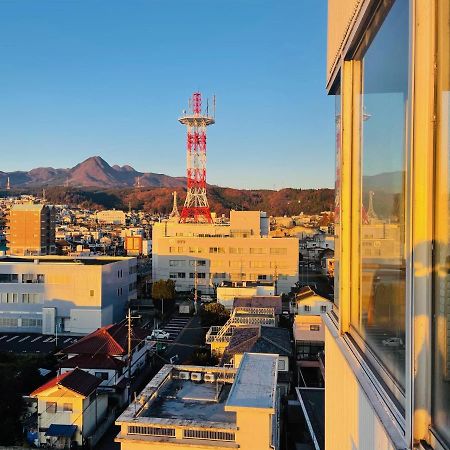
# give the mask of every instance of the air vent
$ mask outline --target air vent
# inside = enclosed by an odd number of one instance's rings
[[[186,371],[180,371],[179,374],[179,379],[188,380],[190,379],[190,373]]]
[[[206,373],[203,378],[205,382],[214,382],[216,377],[215,378],[215,374],[210,373]]]
[[[191,380],[194,381],[201,381],[202,379],[202,374],[200,373],[191,373]]]

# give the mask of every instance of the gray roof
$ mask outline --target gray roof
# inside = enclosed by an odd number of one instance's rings
[[[292,356],[292,350],[289,330],[284,328],[264,326],[258,328],[254,327],[250,328],[234,328],[232,337],[229,345],[226,351],[228,354],[232,354],[248,352],[257,353],[267,353],[276,354],[280,356]]]
[[[277,365],[278,355],[270,354],[245,353],[243,357],[227,400],[225,410],[233,410],[236,408],[248,408],[269,409],[274,410],[276,397],[277,375]]]

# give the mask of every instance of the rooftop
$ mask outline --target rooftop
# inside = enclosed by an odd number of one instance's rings
[[[243,357],[230,392],[226,405],[227,409],[232,408],[247,408],[270,409],[274,410],[276,397],[277,376],[278,356],[273,354],[265,354],[245,353]]]
[[[86,397],[90,395],[98,387],[101,382],[100,379],[80,369],[77,368],[73,370],[57,376],[38,388],[29,395],[31,396],[35,396],[47,390],[56,386],[62,386]]]
[[[254,408],[273,409],[275,400],[277,376],[277,355],[245,353],[239,369],[228,368],[180,365],[165,365],[146,386],[133,403],[121,414],[116,423],[129,423],[142,425],[177,426],[204,428],[236,429],[236,408]]]
[[[113,356],[126,355],[128,347],[128,329],[124,321],[106,326],[98,329],[74,343],[61,350],[62,353],[67,354],[87,355],[91,356],[108,355]],[[131,345],[132,349],[143,341],[148,333],[139,326],[133,326],[131,340]]]
[[[93,265],[107,265],[132,258],[122,257],[67,257],[63,256],[59,257],[55,256],[38,256],[28,257],[8,256],[0,257],[0,264],[5,263],[31,263],[44,264],[70,264]]]
[[[168,419],[200,420],[206,422],[226,423],[233,424],[236,422],[236,412],[225,411],[225,403],[232,385],[213,382],[206,382],[200,383],[188,380],[173,379],[163,387],[154,403],[152,403],[150,408],[146,409],[142,412],[142,417],[150,417]]]

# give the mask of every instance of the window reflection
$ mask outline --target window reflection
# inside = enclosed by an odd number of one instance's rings
[[[375,355],[397,381],[404,387],[405,371],[405,162],[407,124],[409,40],[408,0],[396,0],[376,35],[361,60],[361,94],[360,98],[361,144],[361,203],[360,238],[361,272],[360,299],[358,314],[353,316],[354,323]]]
[[[438,134],[437,138],[438,152],[437,174],[436,241],[435,265],[436,283],[434,305],[434,324],[435,337],[433,391],[433,425],[437,431],[446,442],[450,445],[450,213],[450,184],[449,180],[450,168],[450,41],[450,5],[448,0],[441,0],[438,4],[437,18],[438,24],[438,54],[439,64],[437,104],[438,108]]]

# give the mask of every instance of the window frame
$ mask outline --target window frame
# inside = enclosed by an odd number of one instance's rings
[[[411,243],[411,206],[412,190],[411,183],[413,146],[412,133],[413,117],[412,113],[413,95],[412,63],[414,50],[412,37],[414,4],[413,0],[408,0],[409,12],[409,67],[408,102],[406,108],[404,169],[406,173],[405,182],[405,252],[406,257],[405,332],[405,385],[404,390],[381,363],[357,330],[351,324],[352,307],[360,303],[360,237],[361,195],[362,189],[361,168],[360,110],[361,59],[386,18],[395,0],[387,0],[376,5],[362,20],[362,25],[359,29],[360,37],[352,47],[348,48],[340,70],[336,77],[336,83],[340,83],[341,107],[341,196],[340,203],[341,217],[340,232],[341,245],[347,252],[341,254],[340,267],[339,306],[334,305],[329,318],[338,320],[339,333],[346,341],[361,363],[366,369],[371,382],[381,394],[384,402],[394,417],[401,431],[406,438],[409,434],[411,417],[407,417],[406,407],[411,401],[411,382],[408,378],[411,369],[412,349],[411,326],[412,320],[411,289],[412,281],[412,262],[410,257]],[[356,243],[352,236],[358,236]]]

